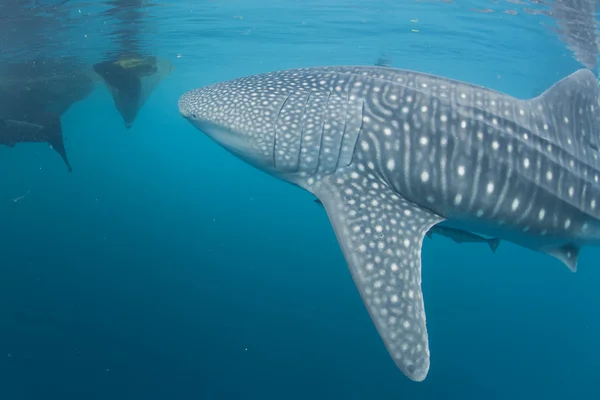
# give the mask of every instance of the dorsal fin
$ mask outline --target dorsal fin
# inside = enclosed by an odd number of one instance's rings
[[[543,121],[535,120],[539,129],[549,130],[544,132],[549,139],[557,143],[564,143],[567,139],[588,145],[596,150],[600,149],[600,111],[599,96],[600,92],[598,81],[592,72],[587,69],[581,69],[556,82],[540,95],[530,100],[534,112],[542,111]]]

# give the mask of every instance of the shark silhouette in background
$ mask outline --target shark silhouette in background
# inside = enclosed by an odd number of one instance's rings
[[[71,60],[57,61],[41,59],[27,62],[7,63],[0,66],[0,118],[28,121],[35,123],[38,118],[44,119],[48,116],[61,116],[75,103],[82,101],[94,90],[95,84],[92,72],[88,67]]]
[[[184,93],[179,100],[179,111],[184,118],[234,155],[261,170],[304,189],[322,201],[360,295],[393,361],[410,380],[424,381],[430,368],[430,354],[421,282],[421,246],[428,231],[438,224],[505,240],[558,259],[575,272],[581,246],[600,244],[600,110],[598,82],[591,71],[584,69],[567,76],[533,99],[523,100],[484,87],[419,72],[372,66],[338,66],[295,69],[266,73],[214,84]]]
[[[91,72],[86,66],[67,59],[59,61],[41,59],[28,62],[16,63],[6,63],[0,66],[0,144],[13,147],[18,143],[24,143],[47,142],[60,155],[70,173],[72,169],[68,159],[63,137],[61,117],[73,104],[84,99],[93,91],[95,83]]]
[[[45,142],[51,145],[54,150],[61,156],[69,172],[72,172],[72,168],[69,162],[64,144],[62,132],[62,125],[59,117],[48,117],[44,125],[22,121],[6,119],[0,119],[0,144],[13,147],[18,143],[26,142],[30,143],[39,142]]]

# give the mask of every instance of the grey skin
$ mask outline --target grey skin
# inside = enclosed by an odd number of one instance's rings
[[[24,121],[20,121],[8,119],[0,119],[0,143],[13,148],[17,143],[32,142],[48,142],[52,147],[62,158],[69,172],[72,172],[72,168],[69,162],[64,144],[62,133],[62,128],[60,118],[45,118],[45,125],[36,124]]]
[[[554,28],[560,39],[564,41],[569,49],[573,52],[574,58],[588,68],[593,70],[597,65],[599,49],[598,24],[596,17],[598,6],[598,0],[554,0],[551,5],[551,11],[550,15],[555,19],[557,27]]]
[[[0,64],[0,118],[33,123],[43,125],[47,116],[60,117],[74,104],[86,98],[94,90],[94,82],[84,66],[72,63],[68,59],[56,61],[40,59],[34,62],[8,63]]]
[[[459,244],[466,243],[487,243],[494,254],[501,240],[497,238],[485,238],[476,234],[462,230],[438,225],[434,225],[426,234],[427,238],[432,238],[433,234],[437,234],[448,238]],[[315,199],[314,202],[322,207],[323,207],[323,203],[319,199]]]
[[[553,85],[538,97],[524,101],[484,87],[419,72],[372,66],[340,66],[297,69],[261,74],[215,84],[187,92],[179,100],[179,111],[187,120],[233,154],[262,171],[307,190],[322,201],[359,292],[390,355],[400,370],[413,381],[425,380],[431,363],[421,282],[421,248],[424,237],[431,227],[443,221],[446,226],[502,239],[553,256],[575,271],[580,247],[600,244],[600,161],[597,149],[600,141],[600,109],[597,80],[589,69],[579,70]]]

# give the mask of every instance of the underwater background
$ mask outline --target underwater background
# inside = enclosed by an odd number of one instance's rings
[[[322,0],[222,1],[139,3],[141,48],[169,60],[175,67],[156,87],[127,130],[107,88],[101,84],[62,115],[63,133],[73,172],[69,174],[57,154],[42,143],[0,147],[0,353],[0,400],[35,399],[456,399],[599,399],[600,395],[599,249],[583,248],[575,275],[556,259],[502,241],[495,254],[486,245],[458,244],[439,236],[424,240],[423,282],[432,364],[427,380],[416,384],[405,377],[392,362],[359,296],[326,215],[309,193],[266,175],[229,154],[179,116],[177,101],[185,91],[210,83],[268,71],[308,66],[349,64],[372,65],[384,53],[394,67],[432,73],[493,88],[519,98],[535,97],[555,82],[584,66],[551,27],[556,23],[538,2],[472,0],[459,2]],[[122,32],[103,10],[119,2],[51,3],[51,9],[64,9],[60,24],[33,30],[38,13],[23,7],[24,18],[17,18],[17,1],[7,1],[2,32],[1,62],[76,56],[91,66],[113,47],[111,29]]]

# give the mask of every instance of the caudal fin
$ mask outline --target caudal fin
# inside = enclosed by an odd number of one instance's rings
[[[61,122],[59,117],[49,120],[44,129],[44,133],[47,138],[48,142],[53,148],[61,157],[66,165],[69,172],[72,172],[72,168],[68,159],[63,139],[62,128]]]

